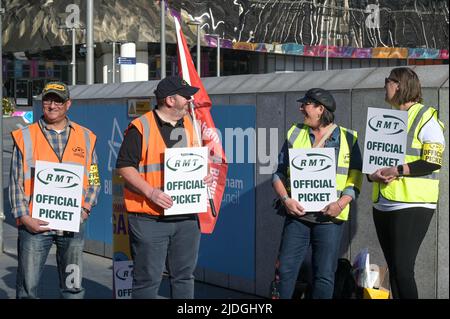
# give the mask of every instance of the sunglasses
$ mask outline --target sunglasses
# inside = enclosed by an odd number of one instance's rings
[[[47,99],[42,101],[43,106],[48,107],[52,105],[53,104],[58,107],[60,107],[67,101],[56,99]]]
[[[302,103],[300,104],[304,106],[312,104],[317,104],[317,102],[313,100],[308,100],[304,102],[300,102]]]
[[[388,77],[386,78],[385,79],[385,85],[386,85],[390,82],[399,83],[399,81]]]

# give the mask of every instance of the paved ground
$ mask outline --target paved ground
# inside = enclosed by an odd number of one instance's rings
[[[84,272],[83,285],[86,290],[85,298],[92,299],[107,299],[112,298],[113,294],[112,287],[112,263],[111,259],[106,258],[87,253],[84,253]],[[15,298],[15,284],[17,265],[17,232],[16,227],[10,224],[10,217],[4,224],[4,253],[0,255],[0,299],[10,299]],[[40,288],[40,297],[46,299],[55,299],[59,298],[57,269],[56,264],[55,248],[52,248],[46,263],[42,277]],[[246,294],[198,282],[196,282],[195,291],[195,297],[198,299],[253,299],[258,297]],[[161,298],[169,298],[169,285],[168,280],[164,280],[161,286],[160,293]]]

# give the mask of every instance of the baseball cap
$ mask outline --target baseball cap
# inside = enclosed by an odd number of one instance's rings
[[[195,94],[199,89],[199,88],[191,86],[179,76],[170,76],[161,80],[158,84],[156,89],[154,93],[157,99],[160,99],[176,94],[183,96],[191,96]]]
[[[329,91],[319,88],[312,88],[306,92],[304,97],[296,101],[304,103],[310,101],[323,105],[325,108],[331,112],[334,112],[336,109],[336,103],[333,97]]]
[[[65,101],[69,99],[70,97],[69,90],[66,84],[62,82],[50,82],[45,85],[45,86],[42,92],[42,98],[51,93],[58,95],[59,97]]]

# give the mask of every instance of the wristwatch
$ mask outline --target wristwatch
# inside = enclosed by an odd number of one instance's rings
[[[89,217],[90,215],[90,210],[84,207],[82,207],[82,209]]]
[[[287,195],[285,195],[281,197],[280,198],[283,203],[288,199],[289,199],[289,196]]]
[[[397,168],[398,174],[399,176],[403,176],[404,172],[404,168],[403,165],[398,165]]]

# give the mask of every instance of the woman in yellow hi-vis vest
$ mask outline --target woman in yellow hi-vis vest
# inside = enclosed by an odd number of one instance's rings
[[[417,75],[411,68],[401,67],[392,70],[389,76],[385,79],[386,101],[395,109],[408,111],[408,133],[405,163],[396,167],[388,167],[377,170],[369,176],[369,180],[373,181],[373,217],[379,241],[389,268],[391,289],[394,299],[418,299],[418,293],[414,275],[415,260],[420,246],[426,234],[438,200],[439,185],[438,172],[442,164],[442,156],[445,145],[442,122],[438,120],[438,113],[436,109],[421,104],[422,100],[421,86]]]
[[[343,224],[349,217],[349,203],[358,196],[362,181],[362,161],[356,132],[334,125],[334,113],[336,106],[334,98],[328,91],[318,88],[314,88],[307,91],[304,97],[300,101],[300,110],[304,117],[304,123],[293,125],[287,133],[287,138],[280,153],[277,170],[274,174],[272,182],[275,191],[279,197],[287,213],[284,226],[278,261],[278,297],[284,299],[292,297],[300,268],[311,244],[312,250],[313,281],[311,297],[315,299],[328,299],[333,297],[334,280],[343,228]],[[336,156],[336,187],[338,192],[337,201],[331,203],[318,212],[305,212],[302,203],[290,197],[289,186],[289,167],[288,148],[303,148],[308,149],[313,147],[323,147],[334,148]]]

